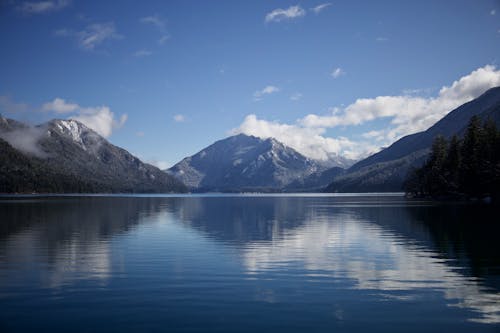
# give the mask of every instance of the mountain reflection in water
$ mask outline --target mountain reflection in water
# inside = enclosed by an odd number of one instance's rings
[[[80,299],[84,304],[91,295],[111,306],[130,302],[130,296],[143,299],[134,311],[157,311],[178,304],[175,318],[181,318],[189,312],[199,317],[199,324],[218,322],[217,328],[230,330],[231,322],[219,316],[232,314],[235,323],[247,320],[255,325],[243,312],[259,314],[264,304],[269,304],[269,317],[260,318],[263,325],[274,322],[272,315],[288,317],[278,306],[288,306],[291,310],[318,315],[316,322],[331,320],[334,326],[347,329],[359,324],[350,314],[356,308],[381,308],[397,313],[403,305],[424,307],[433,302],[458,311],[452,315],[435,313],[434,323],[439,322],[446,327],[446,319],[464,322],[464,328],[496,329],[500,323],[500,247],[496,239],[500,228],[494,218],[499,214],[493,206],[435,204],[387,196],[217,196],[151,197],[139,196],[105,197],[49,197],[1,198],[0,203],[0,321],[0,328],[13,329],[27,325],[21,322],[30,310],[28,299],[50,311],[50,305],[69,306]],[[165,315],[163,321],[149,323],[151,330],[158,330],[164,324],[175,323]],[[213,309],[204,315],[201,310],[209,302]],[[377,325],[377,318],[371,323],[368,315],[366,325]],[[38,317],[40,327],[51,327]],[[389,312],[386,322],[395,320]],[[403,323],[412,323],[409,316]],[[192,326],[193,331],[204,326]],[[416,325],[415,330],[426,328]]]

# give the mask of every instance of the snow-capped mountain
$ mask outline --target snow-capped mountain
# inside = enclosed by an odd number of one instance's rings
[[[70,119],[68,120],[52,120],[49,124],[49,135],[52,135],[54,131],[62,135],[72,139],[74,142],[84,150],[90,150],[98,148],[99,144],[106,140],[95,132],[87,127],[83,124],[75,120]]]
[[[19,187],[17,191],[60,192],[158,192],[186,191],[184,185],[176,179],[153,166],[143,162],[123,149],[113,145],[94,131],[76,120],[53,120],[37,126],[29,126],[14,120],[0,117],[0,137],[3,153],[2,162],[5,167],[0,172],[0,182],[4,185],[8,182]],[[57,182],[61,179],[67,179],[71,184],[62,189],[52,189],[50,182]],[[46,184],[44,189],[36,186],[43,180]],[[19,176],[17,186],[12,180],[14,175]],[[18,165],[23,161],[24,165]]]
[[[199,191],[280,191],[293,181],[307,177],[325,169],[319,163],[304,156],[293,149],[272,138],[264,139],[240,134],[216,142],[192,156],[185,158],[167,171],[186,184],[189,188]]]

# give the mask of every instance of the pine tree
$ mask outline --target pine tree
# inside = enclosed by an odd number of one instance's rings
[[[483,124],[483,140],[481,152],[482,152],[481,157],[482,164],[481,169],[481,186],[486,189],[487,193],[492,194],[498,194],[500,185],[500,133],[497,128],[496,123],[490,118]]]
[[[445,177],[444,169],[445,163],[447,156],[447,143],[446,139],[442,136],[437,136],[434,140],[432,147],[431,155],[427,164],[427,167],[429,171],[427,174],[426,185],[427,190],[431,196],[439,196],[445,194],[447,190],[447,181]]]
[[[490,197],[495,201],[500,201],[500,134],[494,121],[488,120],[482,124],[478,116],[473,116],[470,121],[462,141],[456,135],[450,139],[449,143],[441,136],[436,137],[433,143],[430,156],[426,163],[420,168],[415,169],[409,172],[405,185],[405,191],[417,196],[430,196],[434,197],[463,195],[478,198]]]
[[[460,182],[459,175],[459,171],[462,158],[461,153],[461,143],[457,135],[454,135],[451,139],[448,148],[447,156],[446,160],[444,164],[444,174],[447,181],[447,192],[453,194],[457,194],[459,191],[459,186]]]
[[[481,187],[478,181],[480,175],[481,159],[481,153],[482,129],[480,120],[478,116],[473,116],[470,120],[463,140],[462,151],[462,161],[460,169],[460,177],[461,191],[470,196],[479,196],[481,191]]]

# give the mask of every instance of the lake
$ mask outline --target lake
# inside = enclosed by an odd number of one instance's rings
[[[0,197],[0,332],[113,332],[136,331],[159,332],[327,332],[500,332],[500,228],[498,208],[486,205],[473,205],[406,200],[400,195],[187,195],[183,196],[34,196]]]

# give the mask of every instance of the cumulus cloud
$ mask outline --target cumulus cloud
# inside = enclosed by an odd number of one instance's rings
[[[338,67],[336,68],[332,71],[330,75],[334,78],[337,78],[345,74],[345,72],[342,68]]]
[[[177,114],[173,116],[173,120],[176,122],[184,122],[185,120],[185,119],[184,115],[180,114]]]
[[[311,8],[311,9],[315,14],[319,14],[322,11],[333,4],[329,3],[324,3],[322,4],[321,4]]]
[[[387,130],[383,129],[381,130],[373,130],[362,134],[362,137],[367,139],[371,139],[377,141],[381,141],[385,140],[385,135],[386,137]]]
[[[254,93],[254,100],[258,101],[262,99],[265,95],[269,95],[280,91],[280,89],[278,87],[270,85],[269,85],[264,88],[255,92]]]
[[[293,148],[304,155],[310,158],[322,161],[326,161],[334,158],[340,155],[349,159],[357,159],[360,155],[372,152],[376,147],[365,145],[362,149],[354,142],[344,137],[333,138],[323,136],[325,129],[316,127],[305,127],[298,124],[284,124],[277,122],[258,119],[256,115],[252,114],[247,116],[239,127],[232,130],[230,134],[236,134],[241,133],[255,136],[263,138],[268,138],[272,137],[285,144]]]
[[[385,135],[388,142],[396,140],[403,136],[427,129],[453,109],[477,97],[491,87],[500,86],[500,71],[493,66],[488,65],[474,71],[454,82],[449,86],[445,86],[440,89],[437,97],[422,97],[406,95],[398,96],[379,96],[375,98],[365,98],[359,99],[342,110],[336,108],[332,109],[330,115],[322,116],[310,114],[299,121],[304,127],[312,127],[329,128],[339,126],[359,125],[380,118],[390,118],[393,126]]]
[[[20,11],[26,14],[41,14],[58,11],[66,7],[71,4],[70,0],[55,0],[51,1],[47,1],[29,2],[24,2],[16,8]]]
[[[425,130],[434,124],[448,113],[457,107],[477,97],[490,88],[500,86],[500,71],[493,66],[488,65],[477,69],[457,80],[450,85],[442,87],[436,97],[421,97],[413,95],[385,96],[380,96],[373,98],[361,98],[346,107],[340,107],[331,108],[329,114],[325,115],[310,114],[298,120],[292,124],[287,124],[259,119],[254,115],[248,115],[240,126],[231,133],[243,133],[265,138],[273,137],[297,150],[306,156],[316,159],[325,160],[337,154],[348,158],[357,159],[377,151],[381,145],[387,145],[406,135]],[[354,126],[370,122],[382,118],[389,119],[389,125],[382,129],[374,128],[362,135],[360,140],[355,141],[351,138],[341,137],[333,138],[325,136],[326,130],[330,128]]]
[[[280,9],[282,8],[275,9],[269,13],[265,15],[265,21],[268,22],[279,22],[283,20],[288,20],[298,18],[304,16],[305,16],[306,12],[304,9],[297,5],[296,6],[292,6],[286,9]]]
[[[80,114],[69,118],[80,121],[88,127],[92,129],[102,136],[108,138],[112,133],[113,129],[122,127],[128,118],[127,113],[120,116],[119,120],[115,120],[114,115],[107,106],[102,106],[98,107],[86,108],[81,109]]]
[[[43,104],[42,109],[44,111],[50,111],[61,114],[66,113],[74,112],[75,110],[79,109],[79,105],[72,103],[68,103],[63,99],[59,98],[55,98],[53,101]]]
[[[117,33],[115,26],[113,22],[108,22],[106,23],[96,23],[89,25],[84,29],[80,31],[75,31],[67,29],[60,29],[54,32],[56,36],[65,37],[70,37],[75,39],[80,48],[87,50],[94,50],[98,46],[104,43],[105,41],[110,40],[122,39],[124,37]]]
[[[115,119],[115,116],[108,106],[88,107],[83,107],[75,103],[69,103],[61,98],[55,98],[53,101],[43,104],[41,110],[48,112],[54,112],[58,114],[75,113],[75,114],[68,117],[71,119],[78,120],[102,136],[107,138],[111,135],[113,130],[122,127],[128,118],[127,114],[121,115],[119,119]]]

